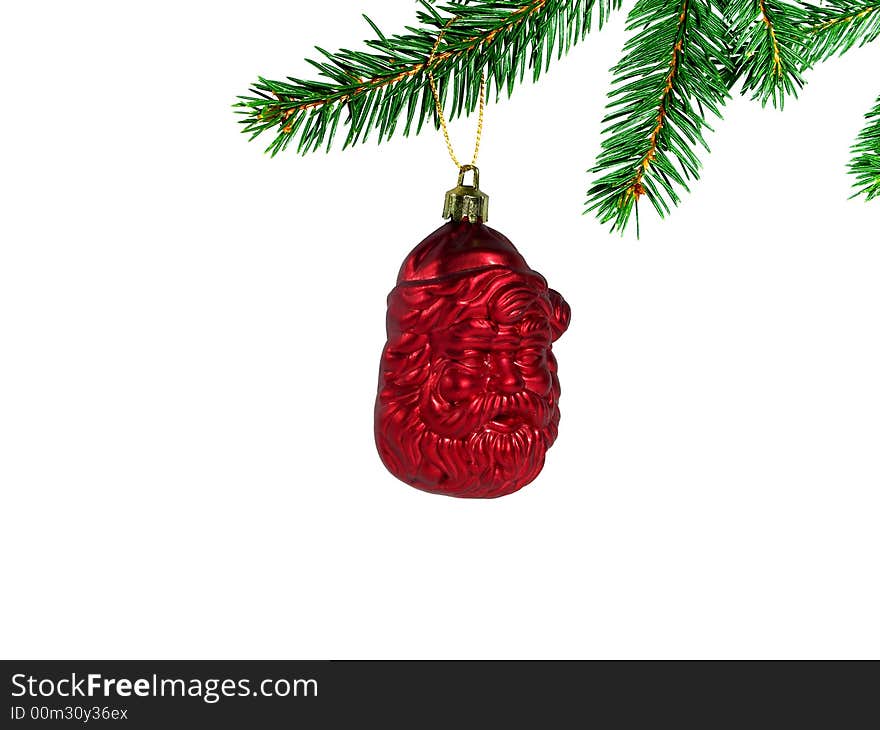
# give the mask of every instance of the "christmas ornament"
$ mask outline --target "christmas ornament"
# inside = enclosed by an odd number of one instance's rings
[[[471,164],[461,165],[453,150],[437,87],[430,67],[443,34],[439,35],[428,61],[428,78],[449,155],[459,170],[457,185],[445,194],[443,217],[450,220],[412,250],[401,266],[396,285],[388,297],[387,340],[382,356],[375,414],[375,439],[382,461],[395,477],[426,491],[458,497],[497,497],[512,493],[532,481],[542,469],[546,451],[557,438],[560,386],[551,345],[567,328],[571,313],[567,303],[525,261],[507,237],[485,225],[488,218],[488,196],[479,189],[479,171],[476,166],[482,133],[485,102],[485,77],[481,78],[476,140]],[[468,171],[473,174],[473,185],[463,183]]]
[[[388,301],[387,340],[382,356],[375,419],[375,439],[382,460],[393,475],[413,486],[431,492],[460,497],[496,497],[512,493],[532,481],[543,468],[545,453],[557,437],[560,386],[551,345],[568,327],[570,308],[559,293],[549,288],[543,276],[531,269],[508,238],[485,225],[489,198],[479,190],[478,170],[464,165],[456,187],[447,193],[443,213],[451,220],[431,234],[406,257]],[[467,169],[473,169],[474,185],[462,184]]]
[[[459,177],[458,186],[448,193],[444,213],[449,221],[415,248],[405,260],[388,302],[387,334],[376,406],[375,437],[381,457],[392,473],[418,488],[454,496],[489,497],[511,493],[536,477],[557,434],[559,387],[551,345],[568,326],[569,307],[526,262],[507,238],[486,226],[488,198],[480,192],[477,167],[488,72],[497,98],[528,77],[537,81],[555,57],[559,58],[622,5],[618,0],[473,0],[438,5],[422,1],[417,24],[400,34],[385,34],[367,18],[376,35],[361,52],[343,49],[311,61],[321,78],[275,81],[261,78],[237,104],[245,131],[253,138],[273,129],[275,136],[267,149],[273,156],[291,146],[303,155],[331,145],[345,127],[343,150],[377,134],[381,143],[396,134],[420,133],[429,115],[436,113]],[[872,0],[829,0],[821,5],[789,3],[782,0],[637,0],[627,16],[628,38],[621,61],[614,66],[601,150],[592,171],[599,176],[588,190],[586,208],[621,232],[634,217],[638,236],[640,198],[647,200],[663,218],[700,173],[699,148],[707,149],[708,118],[720,115],[734,88],[777,107],[804,85],[802,75],[816,63],[880,38],[880,7]],[[856,191],[869,199],[880,198],[880,101],[878,97],[854,146],[850,170],[856,176]],[[444,106],[454,115],[472,112],[479,101],[479,122],[471,165],[460,165],[449,141]],[[474,173],[473,185],[463,184],[468,170]],[[434,99],[433,111],[427,94],[426,79]],[[528,130],[534,138],[547,130]]]

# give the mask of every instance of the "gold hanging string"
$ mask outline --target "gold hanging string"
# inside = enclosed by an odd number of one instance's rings
[[[436,109],[450,158],[458,169],[464,167],[459,161],[455,153],[450,139],[447,122],[444,115],[440,98],[431,68],[437,51],[446,31],[456,19],[454,15],[446,24],[438,36],[425,67],[426,67],[429,83],[434,99]],[[485,71],[481,75],[479,95],[479,109],[475,145],[472,160],[470,165],[475,167],[479,154],[483,126],[485,103],[485,86],[486,80]]]

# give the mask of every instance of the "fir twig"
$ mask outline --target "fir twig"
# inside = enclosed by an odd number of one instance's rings
[[[835,55],[841,55],[857,45],[860,47],[880,37],[880,0],[828,0],[823,6],[806,4],[808,37],[810,42],[810,50],[807,60],[810,65],[827,59]]]
[[[857,178],[854,186],[857,192],[852,196],[863,195],[868,200],[880,197],[880,96],[866,116],[867,123],[858,136],[852,148],[853,157],[849,165],[850,172]]]
[[[797,0],[637,0],[627,19],[628,38],[621,61],[614,68],[601,149],[592,172],[600,176],[588,192],[587,209],[622,232],[634,213],[638,227],[638,201],[645,196],[663,218],[701,171],[697,147],[709,151],[705,139],[708,115],[719,117],[731,89],[742,79],[742,93],[779,107],[803,86],[802,73],[815,63],[880,38],[880,0],[828,0],[817,6]],[[440,126],[426,71],[433,47],[438,45],[431,64],[443,110],[451,118],[474,111],[479,101],[481,76],[485,73],[487,93],[508,94],[528,75],[536,82],[555,57],[560,58],[597,23],[600,28],[622,0],[444,0],[421,0],[416,25],[400,35],[385,35],[374,22],[364,16],[375,35],[362,52],[343,49],[332,54],[318,47],[322,60],[308,60],[319,72],[316,81],[291,77],[279,82],[262,78],[236,105],[244,130],[253,137],[274,132],[267,151],[274,155],[292,145],[303,154],[331,146],[339,126],[348,128],[343,147],[366,141],[373,132],[381,143],[401,127],[404,135],[420,131],[427,120]],[[870,199],[880,196],[880,98],[854,145],[850,170],[856,177],[856,193]]]
[[[797,96],[797,90],[805,85],[799,71],[806,65],[807,51],[805,44],[804,11],[800,7],[776,0],[730,0],[725,7],[725,14],[730,26],[730,32],[734,39],[734,53],[740,60],[739,75],[743,82],[742,94],[752,93],[752,99],[760,100],[763,106],[770,100],[774,107],[783,108],[785,95]]]
[[[636,31],[625,44],[623,59],[611,70],[614,75],[608,113],[604,120],[604,140],[593,171],[602,175],[588,192],[587,212],[595,211],[602,222],[612,222],[612,229],[624,230],[642,195],[648,199],[662,218],[679,202],[678,187],[688,191],[688,180],[698,178],[701,164],[693,149],[697,146],[708,147],[704,139],[704,129],[711,129],[705,120],[708,112],[720,118],[720,109],[729,97],[725,77],[733,69],[722,42],[726,32],[714,0],[639,0],[628,15],[627,31]]]
[[[523,81],[527,66],[535,82],[548,67],[554,55],[559,58],[586,35],[596,22],[600,28],[620,0],[471,0],[465,4],[449,4],[439,7],[422,0],[417,27],[408,27],[406,34],[386,36],[370,19],[365,17],[377,37],[366,42],[369,51],[340,50],[333,54],[319,48],[323,61],[307,60],[319,71],[320,80],[306,80],[290,77],[284,82],[260,78],[247,96],[239,96],[238,106],[244,131],[254,137],[271,130],[276,134],[267,151],[274,155],[295,141],[297,150],[304,154],[331,145],[340,122],[349,129],[343,147],[366,141],[374,129],[380,142],[391,138],[402,116],[405,120],[403,135],[420,131],[427,117],[438,123],[425,67],[438,36],[453,16],[456,22],[447,28],[431,66],[445,111],[450,118],[473,111],[478,103],[481,74],[487,72],[487,95],[493,88],[497,99],[503,89],[510,96],[515,85]]]

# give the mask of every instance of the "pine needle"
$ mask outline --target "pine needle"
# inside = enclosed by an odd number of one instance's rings
[[[810,45],[807,61],[810,66],[836,55],[841,55],[856,46],[860,47],[877,39],[880,34],[880,4],[875,0],[829,0],[822,6],[804,4],[807,15],[806,23]]]
[[[866,115],[867,123],[858,136],[852,148],[853,157],[849,165],[849,169],[856,179],[854,186],[857,192],[852,196],[864,195],[866,200],[870,200],[880,197],[880,97],[878,97],[873,107]]]
[[[742,94],[752,93],[752,99],[759,100],[763,106],[770,100],[774,107],[783,108],[786,95],[797,96],[797,91],[805,85],[800,73],[807,63],[807,55],[805,17],[803,8],[777,0],[728,0],[724,11],[734,42],[733,50],[735,57],[739,59],[738,79],[742,80]]]

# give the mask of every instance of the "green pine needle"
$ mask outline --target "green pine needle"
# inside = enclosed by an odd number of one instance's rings
[[[866,115],[867,124],[861,131],[852,147],[853,157],[849,165],[849,169],[856,179],[854,186],[857,192],[852,196],[864,195],[866,200],[870,200],[880,197],[880,97],[878,97],[873,108]]]
[[[750,93],[765,106],[769,100],[774,107],[783,108],[786,95],[797,96],[797,91],[805,85],[800,73],[807,63],[805,14],[802,8],[777,0],[728,0],[724,12],[734,44],[734,54],[738,61],[738,75],[742,80],[742,94]]]

